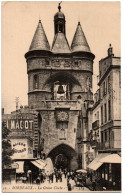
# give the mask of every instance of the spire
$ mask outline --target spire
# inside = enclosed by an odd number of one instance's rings
[[[87,52],[91,52],[90,49],[89,45],[88,44],[85,36],[81,26],[80,22],[78,22],[77,28],[75,33],[74,36],[71,46],[71,48],[72,52],[76,52],[80,51]]]
[[[44,30],[40,19],[39,22],[33,38],[30,46],[29,51],[34,50],[50,50],[50,46],[48,41]]]
[[[61,8],[60,4],[63,2],[61,1],[58,6],[58,9],[60,13]]]

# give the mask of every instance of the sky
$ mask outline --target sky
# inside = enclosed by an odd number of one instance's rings
[[[26,61],[24,55],[29,49],[31,42],[37,26],[39,19],[41,19],[43,26],[50,44],[51,46],[54,36],[54,21],[53,23],[55,12],[56,14],[59,1],[51,2],[42,2],[24,2],[21,1],[17,2],[2,2],[2,17],[1,21],[2,28],[1,32],[2,52],[2,60],[1,62],[2,66],[1,70],[2,80],[2,106],[5,110],[5,113],[9,113],[15,109],[16,105],[15,101],[16,97],[19,97],[19,105],[23,105],[23,106],[28,104],[28,95],[27,97],[28,87],[27,68]],[[107,56],[107,50],[111,42],[113,47],[114,55],[118,57],[121,56],[120,51],[120,2],[100,2],[69,1],[63,1],[61,5],[61,11],[65,14],[66,20],[66,36],[70,46],[79,20],[86,37],[92,53],[96,56],[95,57],[93,68],[93,92],[97,91],[97,85],[98,65],[99,60]]]

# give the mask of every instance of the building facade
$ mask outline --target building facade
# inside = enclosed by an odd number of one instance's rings
[[[58,11],[54,17],[54,37],[52,47],[50,46],[41,22],[40,19],[29,49],[25,56],[27,64],[28,84],[28,103],[30,107],[38,112],[41,118],[41,123],[40,127],[41,137],[44,141],[44,154],[52,159],[54,166],[57,166],[60,155],[65,159],[65,166],[61,161],[59,166],[64,166],[70,169],[75,169],[80,166],[86,168],[84,152],[86,152],[86,142],[83,142],[84,137],[86,137],[87,129],[87,105],[89,101],[92,101],[93,95],[91,90],[92,86],[93,62],[95,56],[91,52],[83,31],[80,22],[78,23],[71,46],[69,46],[66,36],[66,24],[65,15],[61,12],[61,8],[59,4]]]
[[[88,167],[93,170],[96,171],[99,176],[99,178],[103,180],[104,184],[108,186],[108,187],[114,185],[114,188],[119,189],[121,184],[121,127],[121,81],[120,76],[121,78],[120,65],[121,65],[120,61],[120,57],[115,57],[113,53],[113,49],[110,43],[108,51],[108,55],[106,58],[99,60],[99,88],[95,95],[95,99],[94,104],[91,110],[93,118],[93,121],[91,127],[92,128],[90,133],[91,137],[90,142],[91,147],[94,148],[95,158],[89,165]],[[93,164],[96,163],[96,166]],[[115,186],[116,184],[117,182],[117,186]]]

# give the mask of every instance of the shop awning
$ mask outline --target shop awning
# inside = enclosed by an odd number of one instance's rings
[[[117,154],[109,154],[109,155],[101,159],[101,162],[106,163],[121,163],[121,157]]]
[[[88,168],[94,170],[95,171],[104,163],[121,163],[121,157],[117,154],[105,153],[102,153],[98,154],[98,155],[88,166]]]
[[[30,162],[36,166],[36,167],[40,169],[44,169],[45,165],[45,163],[41,160],[34,160],[36,161],[32,161]]]
[[[17,161],[16,163],[18,166],[18,168],[16,168],[16,173],[24,173],[24,161]]]

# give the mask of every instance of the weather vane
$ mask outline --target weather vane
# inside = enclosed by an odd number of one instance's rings
[[[59,5],[63,2],[62,1],[60,2],[58,7],[59,11],[61,10],[61,6]]]

